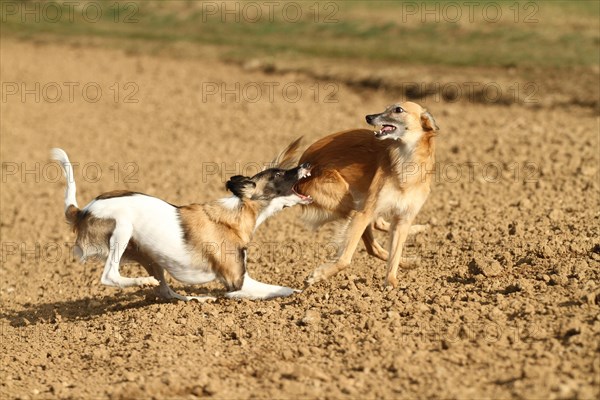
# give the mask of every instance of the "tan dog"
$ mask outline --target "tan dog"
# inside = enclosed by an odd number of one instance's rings
[[[327,136],[312,144],[300,158],[300,163],[310,162],[312,177],[297,183],[297,192],[312,196],[313,202],[304,206],[304,218],[317,226],[332,220],[346,219],[348,223],[340,233],[343,239],[336,263],[322,265],[313,272],[306,283],[311,284],[329,277],[349,266],[361,236],[369,254],[388,261],[386,285],[397,286],[397,270],[399,265],[407,266],[411,260],[402,257],[402,250],[413,221],[427,198],[434,166],[434,139],[439,129],[430,113],[417,104],[409,102],[389,106],[383,113],[365,116],[368,124],[383,127],[375,132],[363,129],[345,131]],[[389,230],[382,216],[391,218],[389,248],[389,254],[374,240],[373,227]]]

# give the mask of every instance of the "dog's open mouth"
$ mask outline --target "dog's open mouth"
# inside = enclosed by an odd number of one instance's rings
[[[391,125],[385,125],[385,123],[379,131],[374,131],[375,136],[378,138],[385,136],[393,132],[397,129],[395,126]]]
[[[303,203],[307,204],[312,202],[313,200],[311,196],[309,195],[305,195],[299,192],[298,184],[301,180],[311,176],[311,174],[310,169],[307,169],[303,168],[300,173],[300,177],[297,183],[292,187],[291,192],[297,196],[301,199]]]
[[[312,197],[309,195],[304,195],[298,192],[296,186],[294,186],[291,191],[292,191],[292,193],[299,197],[303,202],[305,202],[309,203],[313,201]]]

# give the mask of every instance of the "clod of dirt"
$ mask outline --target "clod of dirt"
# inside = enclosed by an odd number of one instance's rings
[[[589,292],[587,293],[582,296],[582,300],[588,304],[589,305],[600,305],[600,289],[599,289],[594,292]]]
[[[508,233],[511,235],[522,235],[523,233],[523,228],[516,220],[508,225]]]
[[[221,389],[217,383],[217,382],[212,381],[210,382],[204,386],[203,390],[204,394],[210,396],[214,395],[220,391]]]
[[[568,341],[574,336],[580,335],[583,331],[583,326],[581,322],[577,320],[573,320],[562,326],[561,333],[561,337],[563,341]]]
[[[548,218],[552,221],[558,222],[564,218],[564,214],[562,210],[558,209],[554,209],[548,214]]]
[[[528,199],[526,198],[518,202],[518,204],[519,210],[527,210],[531,208],[532,206],[532,202]]]
[[[475,257],[469,264],[469,272],[474,275],[482,274],[486,277],[492,277],[497,276],[501,274],[503,270],[501,265],[498,261],[480,257]]]
[[[317,324],[320,320],[320,313],[316,310],[314,310],[310,309],[312,310],[307,310],[304,316],[300,321],[301,325],[312,325]]]

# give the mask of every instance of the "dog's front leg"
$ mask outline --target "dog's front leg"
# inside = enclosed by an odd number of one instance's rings
[[[301,291],[285,287],[267,284],[252,279],[247,272],[247,248],[241,249],[241,259],[228,269],[229,274],[224,275],[228,288],[237,290],[228,292],[226,296],[230,298],[265,299],[277,297],[285,297]]]
[[[239,290],[227,293],[225,297],[234,298],[261,299],[267,299],[277,297],[286,297],[302,291],[286,287],[268,284],[257,281],[253,279],[246,273],[244,276],[244,281],[241,289]]]
[[[395,217],[392,222],[390,230],[391,230],[390,243],[389,249],[390,256],[388,260],[387,275],[386,274],[385,286],[394,288],[398,286],[397,275],[397,271],[401,262],[404,265],[415,261],[412,259],[402,257],[403,248],[411,228],[411,221],[409,221]]]

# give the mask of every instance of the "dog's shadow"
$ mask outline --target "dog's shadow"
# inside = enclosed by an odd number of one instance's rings
[[[89,297],[67,301],[60,301],[45,303],[26,303],[21,311],[0,311],[0,320],[5,319],[14,327],[23,327],[31,325],[62,322],[61,321],[91,320],[101,316],[127,310],[138,309],[157,304],[178,303],[178,300],[166,300],[157,298],[153,291],[148,289],[141,289],[133,292],[128,291],[119,292],[101,297]],[[191,295],[199,296],[208,294],[217,297],[217,302],[225,291],[211,290],[203,288],[188,288],[187,292]]]

